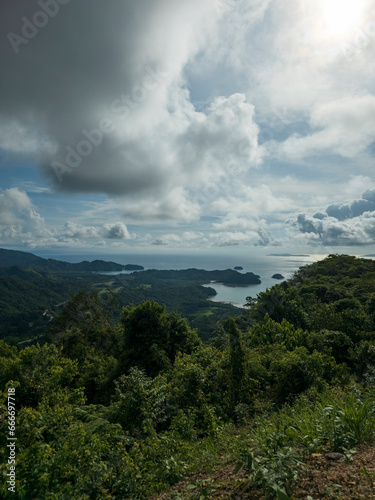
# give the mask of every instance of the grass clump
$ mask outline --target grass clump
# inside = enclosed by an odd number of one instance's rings
[[[292,495],[293,485],[303,469],[303,458],[314,452],[341,452],[348,457],[353,451],[353,447],[360,444],[374,442],[375,434],[375,399],[374,395],[358,386],[351,386],[345,390],[339,389],[312,396],[308,393],[300,397],[293,406],[286,405],[280,410],[270,415],[263,415],[255,420],[247,441],[242,447],[236,469],[237,473],[243,466],[248,472],[250,481],[263,490],[267,498],[274,498],[278,495]]]

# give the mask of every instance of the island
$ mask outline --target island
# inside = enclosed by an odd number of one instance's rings
[[[241,266],[235,266],[234,269],[237,270],[243,270],[243,267]]]
[[[271,277],[274,279],[281,280],[286,278],[282,275],[278,273],[275,274]]]

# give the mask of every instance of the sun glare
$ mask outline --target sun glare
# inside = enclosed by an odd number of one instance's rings
[[[325,26],[323,27],[333,35],[338,36],[343,35],[356,28],[361,21],[363,14],[364,6],[362,0],[323,0],[322,5],[324,22]]]

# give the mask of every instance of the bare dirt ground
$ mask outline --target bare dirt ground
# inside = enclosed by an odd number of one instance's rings
[[[305,465],[300,478],[293,486],[293,494],[291,498],[307,500],[309,498],[315,500],[327,499],[332,500],[375,500],[375,446],[359,446],[349,461],[344,456],[329,458],[330,454],[322,453],[313,454],[305,459]],[[195,475],[177,484],[167,493],[159,494],[154,500],[196,499],[245,500],[262,500],[266,498],[264,493],[250,487],[247,478],[246,472],[241,470],[238,474],[234,474],[235,464],[231,463],[209,474],[202,470],[198,471]],[[197,486],[192,489],[192,485]]]

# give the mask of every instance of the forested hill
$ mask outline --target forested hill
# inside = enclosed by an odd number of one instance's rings
[[[375,331],[375,261],[370,259],[358,258],[346,255],[331,255],[325,259],[301,268],[293,278],[258,295],[256,305],[254,299],[249,299],[250,313],[255,321],[261,320],[267,315],[275,321],[287,320],[297,327],[315,331],[326,329],[344,332],[350,336],[360,337],[366,331]]]
[[[37,256],[31,253],[19,251],[3,249],[0,249],[0,267],[8,267],[15,266],[33,269],[38,271],[55,272],[106,272],[128,270],[142,270],[143,266],[129,264],[125,265],[118,264],[114,262],[109,262],[101,260],[95,260],[91,262],[87,261],[83,261],[79,263],[72,263],[51,259],[45,259]]]
[[[209,271],[193,269],[176,271],[143,270],[142,266],[130,264],[123,266],[111,262],[97,261],[76,264],[41,258],[29,253],[6,250],[0,250],[0,338],[13,343],[39,340],[52,320],[65,304],[69,296],[83,290],[98,293],[102,298],[109,293],[118,304],[117,311],[111,311],[117,318],[122,307],[131,304],[139,304],[145,300],[154,300],[167,307],[168,311],[176,311],[186,317],[192,327],[199,328],[200,337],[205,338],[211,337],[217,322],[228,316],[238,316],[242,311],[230,304],[216,303],[206,300],[215,293],[215,289],[200,286],[214,280],[238,286],[251,283],[260,283],[259,277],[251,273],[239,273],[235,270]],[[111,271],[120,269],[121,274],[109,275],[101,274],[97,271]],[[124,274],[122,270],[139,271]]]
[[[373,482],[375,447],[375,261],[343,255],[332,255],[322,261],[302,268],[290,279],[248,300],[248,310],[238,318],[227,318],[217,325],[214,337],[205,343],[180,315],[151,300],[124,307],[119,318],[114,319],[108,310],[110,305],[100,294],[82,291],[72,296],[51,323],[44,345],[11,346],[0,339],[0,404],[3,416],[16,407],[16,494],[9,496],[5,479],[0,485],[0,498],[31,499],[116,499],[143,500],[215,498],[294,499],[374,498]],[[0,474],[9,475],[7,437],[11,429],[5,417],[0,419]],[[350,466],[350,474],[341,473]]]

